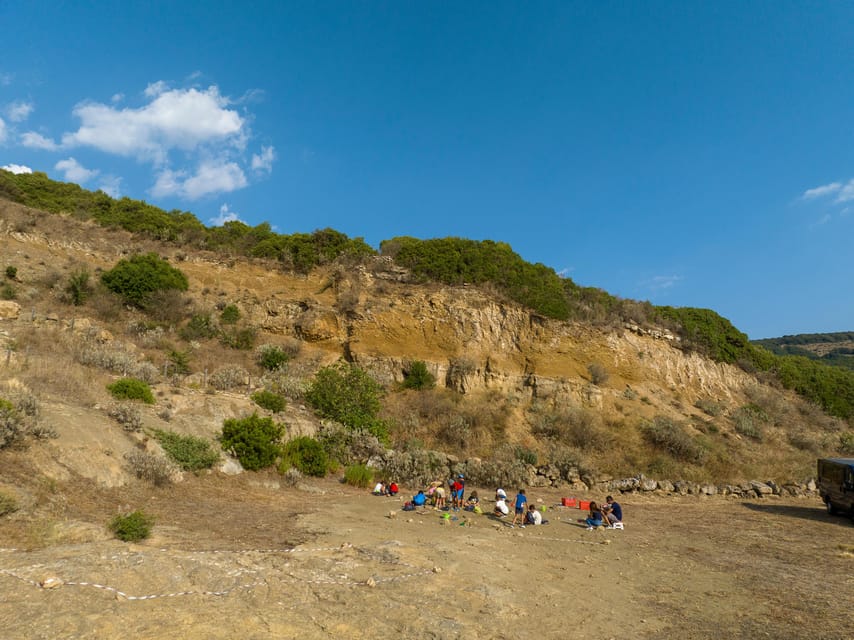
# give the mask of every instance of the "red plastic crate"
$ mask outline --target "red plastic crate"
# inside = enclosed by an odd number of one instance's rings
[[[561,502],[562,506],[575,508],[577,505],[577,499],[575,498],[570,498],[564,497]]]
[[[590,506],[590,501],[579,501],[578,505],[580,510],[589,510]]]

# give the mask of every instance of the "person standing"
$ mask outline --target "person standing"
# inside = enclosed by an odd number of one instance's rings
[[[526,504],[527,502],[527,498],[525,494],[525,490],[520,488],[515,498],[515,511],[513,520],[511,525],[515,525],[518,518],[521,525],[524,524]]]

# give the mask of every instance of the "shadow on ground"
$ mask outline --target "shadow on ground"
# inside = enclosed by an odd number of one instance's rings
[[[741,505],[750,510],[762,513],[802,519],[813,521],[835,523],[844,526],[850,526],[852,520],[844,516],[832,516],[826,513],[825,509],[821,507],[763,504],[747,502]]]

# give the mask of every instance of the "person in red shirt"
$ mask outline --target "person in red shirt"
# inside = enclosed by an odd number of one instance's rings
[[[388,485],[387,490],[387,494],[390,496],[394,496],[398,494],[399,490],[397,483],[393,481]]]

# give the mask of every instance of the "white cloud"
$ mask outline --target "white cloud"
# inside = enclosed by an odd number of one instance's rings
[[[22,145],[29,148],[51,151],[56,151],[62,147],[52,140],[38,133],[30,131],[23,134],[22,133],[21,140]]]
[[[121,194],[120,188],[121,186],[121,178],[116,176],[107,175],[102,176],[98,187],[101,191],[114,198],[119,198]]]
[[[0,144],[4,143],[8,135],[7,130],[5,123],[1,117],[0,120]]]
[[[56,170],[64,172],[64,177],[66,181],[81,184],[86,182],[100,173],[96,170],[91,170],[84,168],[73,156],[56,163],[55,168]]]
[[[276,158],[275,151],[273,146],[262,146],[261,154],[253,154],[251,160],[251,168],[256,171],[262,171],[271,172],[273,162]]]
[[[837,192],[842,188],[842,184],[838,182],[834,182],[811,189],[806,190],[802,195],[801,198],[805,200],[810,200],[830,195]]]
[[[0,86],[6,86],[10,85],[13,79],[13,74],[9,73],[0,73]]]
[[[209,223],[214,226],[222,226],[227,222],[238,221],[243,222],[237,213],[231,211],[228,204],[225,203],[220,206],[220,212],[218,216],[209,219]]]
[[[156,91],[160,91],[149,104],[137,109],[129,108],[119,109],[100,103],[80,104],[73,112],[82,122],[77,132],[63,134],[63,147],[90,146],[106,152],[165,164],[170,150],[193,151],[205,145],[222,144],[242,149],[248,135],[246,123],[235,110],[228,109],[229,100],[220,95],[217,86],[212,86],[204,91],[193,89],[167,91],[159,82],[149,85],[145,95],[153,96]]]
[[[144,95],[147,97],[154,97],[158,96],[168,90],[168,86],[165,82],[161,80],[149,84],[144,91]]]
[[[123,93],[115,93],[111,98],[111,102],[115,104],[116,103],[121,102],[124,98],[125,97]]]
[[[174,195],[193,200],[209,195],[230,192],[244,187],[248,184],[245,175],[240,167],[235,162],[217,161],[206,161],[199,166],[195,174],[188,177],[186,172],[166,169],[159,174],[156,182],[151,191],[154,196],[158,197]]]
[[[2,169],[15,174],[30,174],[34,171],[29,167],[24,165],[13,164],[9,164],[1,167]]]
[[[5,111],[10,121],[15,122],[22,122],[27,119],[34,109],[34,105],[31,103],[22,102],[14,102],[6,106]]]
[[[854,200],[854,179],[850,179],[839,191],[835,202],[838,203],[846,202]]]
[[[681,276],[673,275],[669,275],[667,276],[655,276],[648,280],[644,283],[646,287],[652,290],[657,291],[668,289],[672,287],[677,283],[683,279]]]

